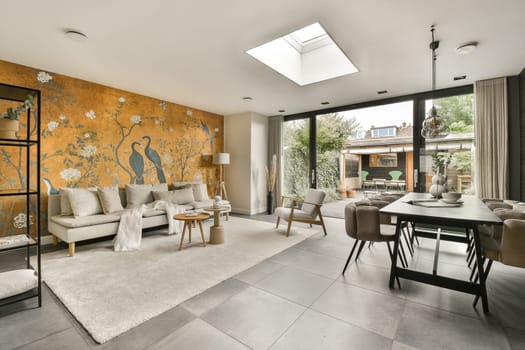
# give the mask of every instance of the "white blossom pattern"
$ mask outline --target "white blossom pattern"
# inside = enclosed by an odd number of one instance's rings
[[[85,145],[87,146],[83,147],[80,153],[82,157],[86,158],[90,158],[94,156],[96,154],[97,148],[96,146],[92,145]]]
[[[13,217],[13,223],[14,227],[19,229],[22,228],[26,228],[27,226],[27,215],[24,213],[20,213]],[[32,215],[30,215],[29,218],[29,225],[32,225],[33,223],[32,219]]]
[[[118,100],[119,103],[125,103],[126,101],[127,100],[123,97],[119,97]]]
[[[37,74],[37,79],[41,84],[47,83],[53,79],[53,78],[49,73],[42,71]]]
[[[62,115],[59,116],[60,121],[61,120],[65,120],[67,117],[66,116],[62,114]]]
[[[65,180],[69,182],[69,181],[80,178],[81,174],[80,171],[74,168],[67,168],[60,172],[60,176]]]
[[[190,110],[187,110],[186,113],[187,116],[192,116],[193,114],[194,113]]]
[[[91,109],[87,112],[85,112],[85,116],[91,120],[97,119],[96,118],[96,114],[94,110],[92,109]]]
[[[168,164],[172,164],[173,160],[174,159],[170,156],[172,155],[165,155],[163,158],[164,162]]]
[[[171,126],[168,130],[170,133],[174,131],[174,130]]]
[[[159,104],[159,105],[163,110],[164,111],[168,110],[167,109],[167,103],[165,101],[161,101]]]
[[[140,124],[142,120],[141,121],[141,116],[139,115],[134,115],[130,117],[130,120],[132,124]]]
[[[90,133],[89,132],[85,132],[83,136],[85,137],[83,138],[89,138],[90,137]]]
[[[50,121],[47,125],[48,130],[51,132],[52,132],[59,126],[59,122],[55,121]]]

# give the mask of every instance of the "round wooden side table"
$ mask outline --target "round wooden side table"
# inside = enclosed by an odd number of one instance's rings
[[[203,231],[202,225],[202,221],[210,217],[210,214],[206,213],[200,213],[196,216],[189,216],[183,213],[174,215],[174,219],[184,221],[183,231],[181,237],[179,248],[181,251],[185,235],[186,229],[188,227],[189,235],[189,243],[191,243],[192,224],[195,222],[199,225],[203,246],[206,247],[206,244]]]
[[[217,207],[219,208],[211,207],[202,208],[207,211],[212,211],[214,216],[214,224],[210,228],[210,239],[209,244],[220,244],[224,243],[224,227],[220,223],[220,213],[225,212],[229,210],[229,207]]]

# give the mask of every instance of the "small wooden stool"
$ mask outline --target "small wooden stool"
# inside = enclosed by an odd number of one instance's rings
[[[192,226],[195,222],[198,223],[200,230],[203,246],[206,247],[206,244],[203,231],[202,225],[202,221],[210,217],[210,214],[204,213],[200,213],[196,216],[189,216],[186,214],[178,214],[174,215],[174,219],[184,221],[183,231],[181,237],[179,246],[179,250],[181,250],[183,244],[186,228],[188,228],[189,234],[189,243],[191,243],[191,238]]]

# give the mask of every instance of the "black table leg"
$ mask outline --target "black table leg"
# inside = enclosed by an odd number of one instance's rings
[[[391,271],[389,285],[390,288],[394,288],[394,283],[396,275],[397,258],[399,253],[400,235],[401,223],[401,219],[398,215],[397,217],[396,224],[396,228],[394,245],[394,249],[393,253]]]

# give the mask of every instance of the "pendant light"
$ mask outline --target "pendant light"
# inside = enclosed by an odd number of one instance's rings
[[[439,41],[434,40],[434,25],[431,26],[432,41],[430,44],[430,48],[432,51],[432,106],[427,116],[423,122],[421,133],[422,136],[427,139],[440,138],[444,137],[448,135],[448,129],[444,122],[443,118],[438,115],[437,110],[434,104],[434,93],[436,86],[436,61],[437,59],[436,50],[439,46]]]

